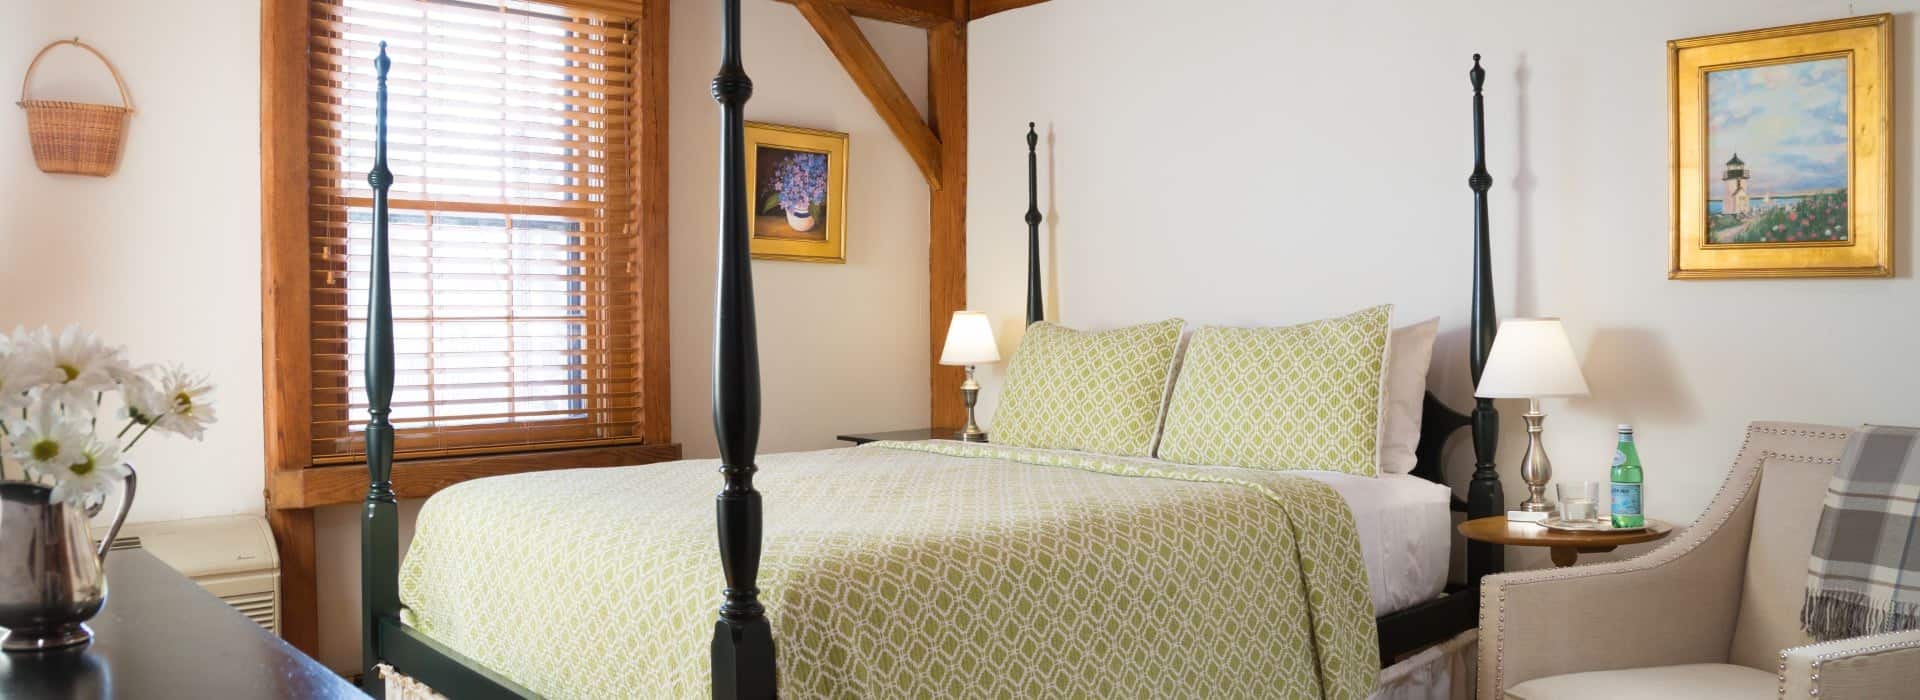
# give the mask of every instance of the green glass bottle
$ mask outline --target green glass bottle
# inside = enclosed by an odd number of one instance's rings
[[[1645,526],[1642,495],[1643,470],[1635,444],[1633,429],[1630,425],[1622,424],[1617,427],[1618,434],[1616,450],[1611,469],[1611,522],[1615,528],[1636,528]]]

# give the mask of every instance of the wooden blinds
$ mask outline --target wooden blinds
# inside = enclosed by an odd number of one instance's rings
[[[309,74],[312,450],[315,464],[355,462],[364,451],[364,331],[371,210],[366,174],[372,164],[373,58],[384,40],[392,60],[389,115],[393,302],[397,360],[393,415],[401,458],[639,442],[642,415],[634,177],[635,13],[617,14],[618,3],[555,4],[492,0],[313,0],[310,5]]]

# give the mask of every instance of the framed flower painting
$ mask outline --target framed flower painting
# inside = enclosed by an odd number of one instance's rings
[[[1671,41],[1669,47],[1673,183],[1672,278],[1891,276],[1891,16],[1885,14]]]
[[[750,230],[750,250],[753,258],[844,263],[846,258],[846,178],[848,158],[848,134],[761,123],[749,122],[745,126],[746,164]]]

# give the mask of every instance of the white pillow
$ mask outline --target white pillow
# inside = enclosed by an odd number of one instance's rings
[[[1423,405],[1432,350],[1436,339],[1439,319],[1435,317],[1390,331],[1386,361],[1383,426],[1378,455],[1380,473],[1409,474],[1416,465],[1416,447],[1420,439]]]

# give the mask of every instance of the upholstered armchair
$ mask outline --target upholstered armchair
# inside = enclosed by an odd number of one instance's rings
[[[1920,698],[1920,632],[1895,633],[1813,645],[1799,625],[1810,552],[1828,482],[1841,458],[1851,429],[1817,425],[1757,423],[1750,425],[1731,472],[1703,516],[1685,532],[1649,554],[1622,561],[1492,576],[1484,579],[1481,604],[1478,693],[1479,700],[1529,700],[1607,698]]]

